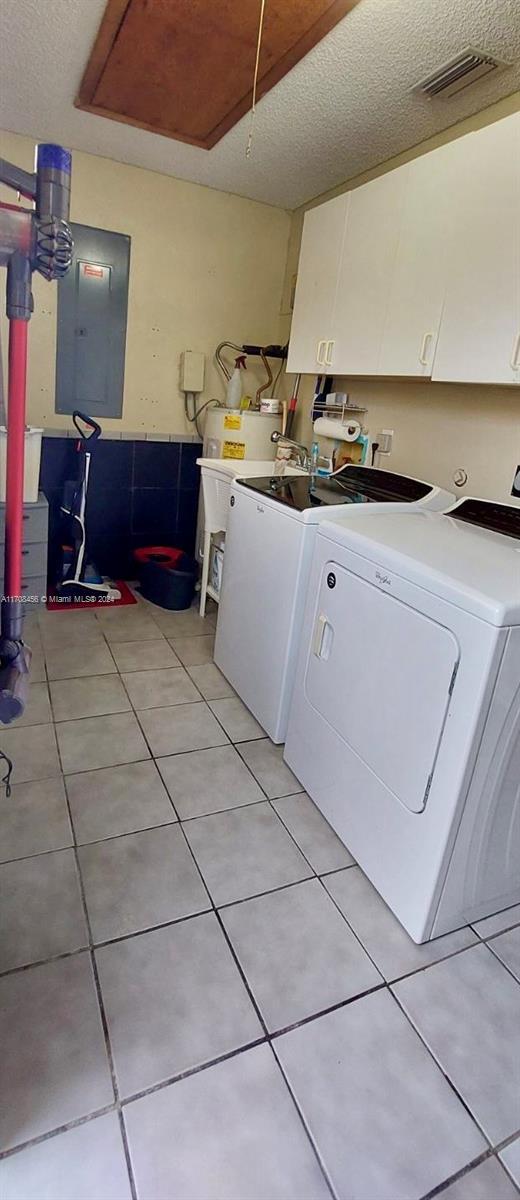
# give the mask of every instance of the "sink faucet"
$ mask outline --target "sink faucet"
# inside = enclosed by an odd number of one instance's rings
[[[297,452],[295,457],[299,466],[304,470],[309,470],[310,464],[310,454],[308,448],[304,445],[290,439],[278,431],[273,431],[271,435],[271,442],[276,444],[288,446],[293,450]]]

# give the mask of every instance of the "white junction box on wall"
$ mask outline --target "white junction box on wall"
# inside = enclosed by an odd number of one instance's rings
[[[189,350],[185,350],[181,353],[180,360],[180,389],[185,392],[192,393],[199,393],[203,391],[204,385],[205,355],[201,352]]]

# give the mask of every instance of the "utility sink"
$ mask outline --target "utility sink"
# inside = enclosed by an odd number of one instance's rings
[[[208,458],[202,457],[197,459],[197,463],[202,469],[213,470],[221,474],[228,475],[230,479],[238,477],[247,478],[276,475],[304,475],[309,473],[301,468],[283,461],[277,463],[275,468],[275,460],[256,460],[250,459],[238,460],[218,458]]]

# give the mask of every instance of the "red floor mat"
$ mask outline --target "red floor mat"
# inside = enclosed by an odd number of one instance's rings
[[[71,602],[64,599],[55,599],[48,597],[46,604],[47,611],[72,610],[87,610],[100,608],[115,607],[120,607],[139,603],[127,584],[123,581],[114,581],[114,585],[121,593],[121,598],[117,600],[113,600],[109,601],[101,599],[97,600],[87,599],[76,602]]]

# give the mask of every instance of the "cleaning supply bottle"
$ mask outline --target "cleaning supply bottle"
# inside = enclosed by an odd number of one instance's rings
[[[226,408],[235,409],[239,409],[242,397],[242,379],[241,370],[246,366],[246,357],[243,355],[238,355],[235,361],[235,367],[227,385],[226,402]]]

